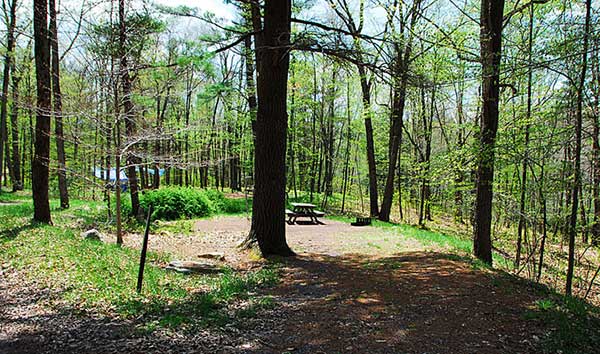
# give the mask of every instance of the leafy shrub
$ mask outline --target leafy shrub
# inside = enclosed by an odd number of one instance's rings
[[[147,211],[149,206],[153,206],[152,219],[174,220],[183,218],[200,217],[207,216],[217,211],[214,203],[207,195],[206,191],[201,191],[190,188],[176,187],[168,187],[159,189],[148,191],[143,194],[140,202],[142,208]]]
[[[217,190],[201,190],[185,187],[178,187],[172,186],[144,192],[140,197],[140,205],[146,213],[151,204],[153,207],[152,219],[172,220],[208,216],[214,213],[240,213],[246,211],[246,203],[245,199],[229,199],[225,197],[223,193]],[[127,206],[131,211],[131,205]]]
[[[217,190],[211,189],[206,189],[208,190],[203,190],[202,192],[213,204],[216,210],[221,212],[225,210],[225,205],[227,201],[223,193]]]
[[[122,193],[121,196],[121,215],[124,217],[128,217],[133,215],[131,201],[129,193]],[[110,201],[111,209],[116,212],[116,198],[114,194],[114,193],[110,196],[111,200]]]
[[[235,199],[225,199],[225,203],[222,212],[230,214],[234,214],[246,212],[247,208],[251,208],[252,204],[252,200],[248,200],[247,204],[246,205],[246,200],[242,198],[239,198]]]

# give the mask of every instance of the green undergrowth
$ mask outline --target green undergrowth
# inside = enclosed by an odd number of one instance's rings
[[[526,312],[524,317],[529,320],[535,320],[542,321],[549,329],[548,333],[542,340],[544,353],[584,354],[597,352],[600,347],[600,309],[580,299],[573,297],[566,297],[547,289],[547,296],[537,301],[534,308]]]
[[[473,244],[471,239],[456,233],[444,233],[431,230],[425,229],[410,225],[379,221],[373,218],[371,227],[375,227],[382,228],[408,238],[418,241],[425,248],[436,247],[440,247],[446,250],[458,253],[461,255],[471,255]],[[501,255],[494,252],[493,257],[494,264],[503,268],[506,266],[506,261]],[[354,221],[354,219],[344,216],[327,216],[327,218],[347,223]],[[485,267],[482,262],[480,265],[475,259],[470,261],[477,267]]]
[[[552,354],[556,353],[569,354],[581,354],[596,353],[600,347],[600,309],[578,298],[562,295],[545,285],[533,282],[502,270],[498,270],[489,274],[493,286],[497,288],[498,293],[512,294],[526,292],[538,298],[532,305],[522,311],[522,318],[528,322],[541,324],[544,331],[538,334],[539,353]]]
[[[238,316],[246,317],[270,301],[257,294],[259,288],[276,285],[279,277],[276,265],[267,265],[258,270],[241,273],[228,268],[218,275],[202,276],[198,275],[188,276],[166,271],[160,267],[170,260],[169,255],[149,252],[144,277],[143,291],[140,295],[135,292],[140,251],[101,242],[82,240],[79,236],[80,230],[66,227],[64,223],[96,205],[90,203],[74,201],[68,211],[57,210],[56,202],[52,202],[54,226],[31,223],[30,219],[33,211],[31,202],[0,207],[0,255],[4,268],[14,268],[41,287],[52,289],[74,310],[92,311],[105,315],[136,320],[140,328],[150,330],[157,327],[191,327],[211,325],[235,321]],[[247,303],[247,311],[240,307],[239,303]]]
[[[472,242],[457,235],[444,234],[424,229],[409,225],[384,222],[373,219],[371,227],[375,227],[384,228],[390,231],[395,232],[405,237],[411,238],[418,241],[425,247],[434,245],[443,247],[452,250],[458,250],[469,253],[472,247]],[[347,223],[351,223],[354,219],[343,216],[326,216],[330,219],[336,220]]]
[[[17,203],[21,201],[30,200],[31,196],[29,192],[24,191],[14,192],[9,192],[5,186],[0,192],[0,203],[6,203],[10,204],[13,203]]]
[[[150,206],[153,206],[152,220],[171,220],[186,219],[210,216],[216,214],[235,214],[245,212],[247,207],[245,199],[232,199],[226,198],[224,194],[217,190],[170,186],[143,192],[140,198],[140,205],[146,213]]]

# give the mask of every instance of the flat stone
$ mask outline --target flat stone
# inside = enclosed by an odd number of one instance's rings
[[[165,266],[165,270],[173,271],[184,274],[191,274],[192,272],[188,269],[184,268],[180,268],[171,266],[167,266],[166,268]]]
[[[83,239],[88,240],[101,241],[102,234],[97,230],[96,229],[92,229],[81,233],[80,235]]]
[[[175,260],[170,262],[169,264],[165,269],[187,274],[192,273],[197,273],[206,274],[217,273],[221,271],[219,267],[213,264],[204,262]]]
[[[223,253],[217,252],[208,252],[210,253],[199,254],[198,257],[200,258],[207,259],[211,259],[221,261],[225,261],[225,256]]]

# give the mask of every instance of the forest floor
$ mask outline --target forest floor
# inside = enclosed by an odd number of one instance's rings
[[[112,237],[107,236],[104,243],[90,246],[70,237],[41,242],[25,249],[35,227],[24,223],[0,232],[0,256],[6,243],[5,258],[0,269],[0,353],[7,353],[415,353],[591,353],[590,333],[597,333],[599,319],[579,303],[565,301],[547,289],[500,271],[489,269],[460,251],[463,244],[426,231],[411,228],[351,227],[346,221],[325,219],[325,225],[287,225],[288,244],[299,254],[295,258],[261,261],[252,252],[242,253],[236,249],[250,227],[247,218],[240,216],[221,216],[208,219],[156,223],[152,231],[149,248],[169,256],[150,260],[147,297],[166,287],[196,287],[216,298],[232,291],[239,295],[228,297],[227,304],[211,303],[215,307],[228,307],[235,315],[223,321],[215,321],[197,326],[163,325],[162,319],[180,307],[184,309],[178,313],[199,322],[207,314],[194,312],[203,302],[185,303],[189,298],[159,304],[157,312],[128,316],[116,310],[122,304],[102,308],[74,306],[63,294],[81,290],[47,285],[43,277],[78,277],[70,271],[87,263],[72,264],[68,255],[54,259],[33,277],[27,275],[27,267],[38,267],[34,262],[22,267],[13,257],[32,257],[37,262],[47,262],[59,241],[73,244],[68,253],[79,253],[77,260],[90,252],[91,262],[98,259],[98,250],[120,253],[93,270],[97,276],[114,277],[111,265],[134,258],[142,236],[132,232],[125,237],[126,249],[111,248]],[[225,254],[225,262],[243,277],[250,277],[256,269],[276,269],[278,280],[261,287],[249,281],[232,281],[225,277],[208,289],[192,282],[200,276],[165,275],[158,265],[174,258],[195,260],[199,253],[220,252]],[[244,289],[228,290],[231,283],[238,287],[243,283]],[[34,240],[47,233],[43,228]],[[97,288],[79,297],[91,296]],[[141,306],[155,305],[141,301]],[[148,322],[155,317],[160,322]]]

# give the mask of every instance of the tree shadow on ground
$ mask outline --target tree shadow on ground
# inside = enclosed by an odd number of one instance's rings
[[[256,315],[189,329],[184,326],[171,330],[139,331],[139,319],[126,320],[92,313],[84,313],[60,304],[47,309],[48,299],[61,296],[58,292],[21,286],[18,292],[10,292],[7,286],[0,284],[0,352],[8,354],[27,353],[322,353],[542,353],[543,340],[549,329],[544,316],[530,316],[536,313],[536,300],[548,298],[548,290],[502,272],[492,271],[469,259],[450,254],[436,253],[406,253],[395,256],[382,258],[354,255],[336,257],[317,254],[295,257],[278,261],[283,276],[280,286],[259,291],[260,295],[271,295],[275,303],[274,308],[259,310]],[[207,314],[193,307],[215,305],[199,293],[183,302],[164,304],[171,313],[191,315],[196,321],[205,321]],[[154,315],[166,312],[158,306]]]
[[[182,353],[226,353],[241,352],[234,349],[242,339],[234,333],[234,329],[221,328],[217,325],[195,327],[192,331],[183,327],[172,330],[161,328],[152,329],[139,327],[144,321],[139,318],[126,319],[71,307],[60,301],[64,290],[50,289],[40,289],[34,284],[15,286],[6,282],[0,282],[0,353],[5,354],[46,353]],[[191,310],[197,321],[206,321],[211,312],[192,308],[194,306],[215,305],[201,296],[193,296],[187,304],[182,303],[164,304],[168,309],[163,309],[163,319],[173,315],[168,312]],[[147,304],[150,307],[158,304]],[[159,310],[150,308],[149,311]]]
[[[260,338],[269,345],[252,351],[256,353],[291,351],[295,353],[368,353],[540,353],[549,327],[540,317],[525,315],[536,311],[536,301],[547,296],[548,292],[543,288],[501,272],[492,271],[469,259],[450,254],[434,253],[407,253],[385,258],[375,258],[359,255],[336,257],[324,255],[311,255],[286,261],[285,282],[273,292],[280,307],[270,314],[279,319],[271,322],[271,331]]]
[[[40,226],[39,224],[32,221],[28,222],[28,223],[7,229],[0,229],[0,244],[2,244],[12,240],[19,236],[23,232],[29,231],[34,229]]]

